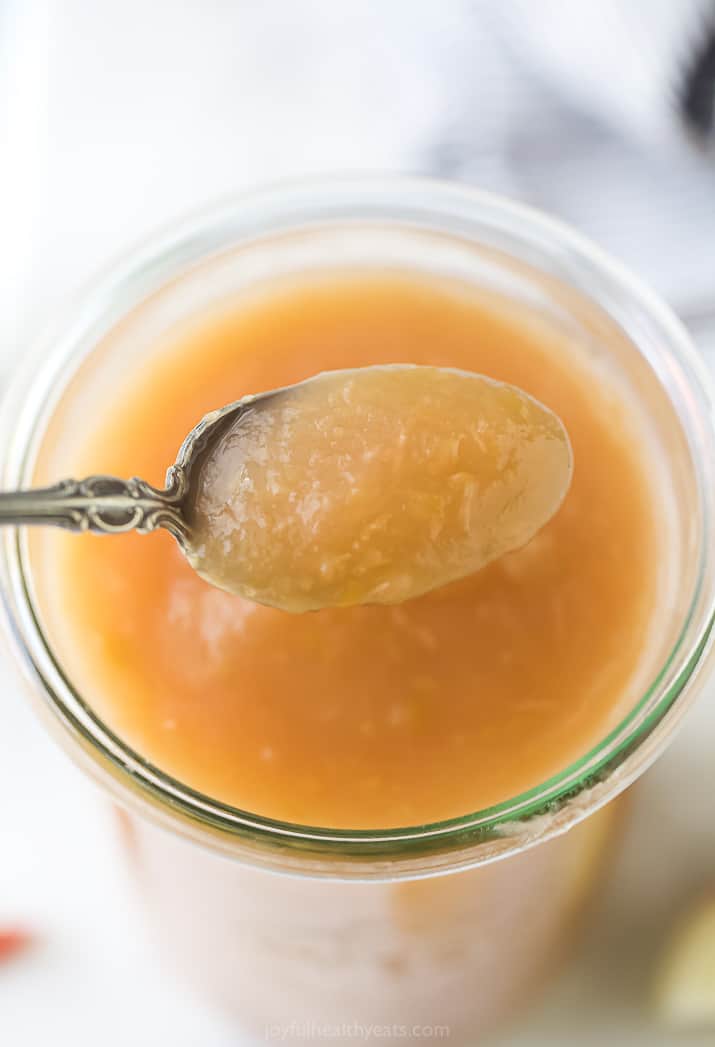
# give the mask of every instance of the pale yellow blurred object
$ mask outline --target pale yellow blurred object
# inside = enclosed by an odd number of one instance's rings
[[[700,900],[677,926],[668,943],[657,974],[655,990],[655,1002],[659,1017],[669,1025],[684,1028],[715,1028],[715,892]]]

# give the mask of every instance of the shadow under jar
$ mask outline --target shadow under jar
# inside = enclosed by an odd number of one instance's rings
[[[390,813],[382,826],[374,813],[356,829],[346,813],[317,825],[239,806],[156,763],[110,722],[103,697],[79,671],[83,652],[66,648],[53,571],[54,538],[10,530],[2,535],[2,599],[10,640],[36,704],[69,752],[119,803],[127,851],[157,927],[175,961],[261,1037],[328,1042],[364,1042],[368,1027],[380,1027],[380,1036],[469,1043],[515,1008],[562,950],[574,917],[609,861],[615,814],[611,801],[647,767],[666,743],[697,690],[709,646],[715,591],[712,530],[715,447],[707,380],[679,323],[645,289],[599,252],[557,223],[499,199],[439,183],[402,179],[340,179],[281,187],[251,195],[187,223],[137,251],[75,309],[66,326],[38,348],[42,365],[20,377],[5,406],[1,480],[3,489],[47,483],[77,471],[84,428],[125,393],[134,374],[170,346],[174,337],[227,308],[292,280],[309,281],[340,272],[372,279],[431,279],[492,301],[569,349],[575,364],[616,389],[639,426],[660,514],[657,575],[646,638],[623,693],[613,698],[618,717],[566,765],[477,811],[412,824]]]

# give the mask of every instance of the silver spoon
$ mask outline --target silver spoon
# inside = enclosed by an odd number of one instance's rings
[[[79,533],[89,532],[112,535],[136,531],[144,535],[162,527],[176,539],[184,552],[188,549],[189,529],[186,517],[186,507],[191,488],[191,478],[205,451],[227,428],[274,396],[277,390],[248,397],[207,414],[186,437],[173,464],[167,471],[165,489],[158,489],[138,477],[125,480],[107,475],[93,475],[81,480],[66,479],[48,487],[0,493],[0,525],[54,525]]]
[[[0,524],[54,524],[74,531],[106,534],[147,533],[163,526],[176,540],[190,565],[212,585],[283,610],[300,611],[362,603],[398,603],[469,574],[528,541],[557,510],[570,484],[572,455],[564,424],[547,408],[520,390],[480,375],[443,368],[391,365],[323,373],[305,382],[245,398],[206,415],[186,437],[161,491],[142,480],[99,476],[64,481],[47,488],[0,494]]]

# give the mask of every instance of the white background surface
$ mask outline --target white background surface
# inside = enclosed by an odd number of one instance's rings
[[[554,160],[542,149],[521,164],[530,139],[509,134],[514,111],[540,104],[540,84],[507,75],[485,4],[384,3],[377,28],[358,4],[269,0],[232,4],[224,0],[124,0],[0,0],[0,366],[9,369],[41,322],[98,267],[153,227],[189,207],[269,178],[318,170],[436,168],[539,201],[565,214],[648,275],[660,290],[685,309],[715,300],[715,176],[699,159],[613,143],[603,131],[580,140],[579,125],[571,128],[580,148]],[[162,972],[122,868],[105,802],[46,736],[26,707],[7,661],[0,663],[0,923],[26,923],[39,934],[37,947],[0,971],[0,1046],[5,1047],[239,1046],[240,1042],[218,1015],[188,995]],[[586,1047],[621,1042],[646,1047],[712,1043],[712,1036],[684,1038],[655,1027],[647,1013],[648,983],[658,949],[675,914],[702,885],[714,884],[715,690],[711,685],[670,750],[637,789],[630,832],[577,959],[534,1012],[500,1041],[520,1047]],[[469,7],[485,10],[469,41],[461,29]],[[715,334],[701,343],[715,365]],[[553,115],[555,140],[562,144],[561,115]],[[549,135],[550,120],[539,118],[540,135]],[[584,193],[585,170],[594,182]]]

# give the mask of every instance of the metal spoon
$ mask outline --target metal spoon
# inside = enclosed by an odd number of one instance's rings
[[[519,389],[474,373],[404,364],[327,372],[301,383],[243,399],[206,415],[184,440],[162,491],[136,477],[127,481],[105,475],[65,481],[48,488],[0,494],[0,524],[54,524],[74,531],[110,534],[168,529],[193,568],[213,585],[252,600],[294,612],[363,603],[398,603],[470,574],[529,540],[554,515],[565,495],[571,479],[572,452],[564,425],[550,410]]]
[[[165,489],[157,489],[138,476],[127,480],[107,475],[93,475],[81,480],[66,479],[48,487],[0,493],[0,525],[54,525],[79,533],[89,532],[112,535],[135,531],[145,535],[162,526],[175,538],[184,552],[188,551],[189,533],[185,512],[191,488],[191,478],[206,449],[243,416],[258,409],[278,391],[274,390],[243,399],[207,414],[186,437],[173,464],[167,472]]]

